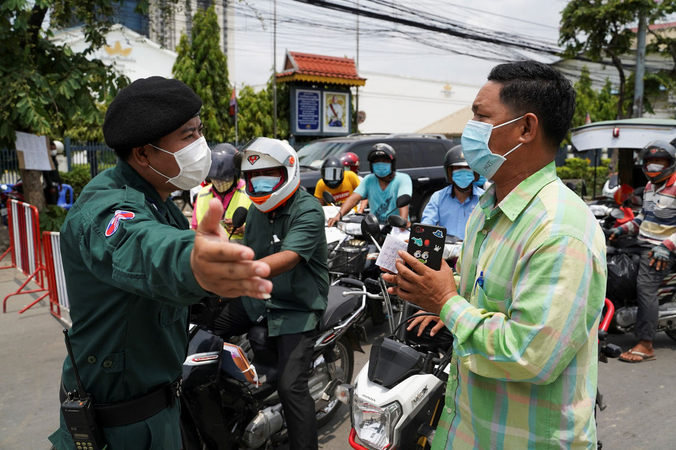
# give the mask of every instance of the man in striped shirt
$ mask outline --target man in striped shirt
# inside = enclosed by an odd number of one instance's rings
[[[455,337],[444,409],[432,445],[433,450],[508,449],[596,449],[594,410],[597,381],[597,330],[604,299],[606,280],[605,241],[602,231],[585,203],[557,178],[553,159],[570,125],[575,105],[575,93],[569,81],[554,69],[533,60],[495,66],[472,105],[474,116],[463,132],[462,146],[471,169],[494,181],[468,220],[466,236],[457,266],[461,278],[457,289],[450,268],[444,263],[439,271],[432,270],[404,252],[397,264],[398,275],[385,277],[398,285],[390,291],[438,315]],[[430,319],[419,319],[424,327]]]
[[[655,336],[659,314],[658,289],[663,279],[674,265],[674,253],[676,246],[676,148],[666,141],[652,141],[642,151],[643,171],[650,181],[645,187],[642,211],[634,220],[612,229],[611,241],[622,235],[637,235],[643,249],[639,265],[636,294],[638,309],[634,330],[639,342],[636,346],[621,355],[619,360],[632,363],[656,360],[652,344]]]

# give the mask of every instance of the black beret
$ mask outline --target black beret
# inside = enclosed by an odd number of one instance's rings
[[[137,80],[121,90],[107,109],[103,126],[103,133],[107,145],[116,150],[124,150],[139,147],[162,138],[176,130],[200,112],[202,101],[189,86],[179,80],[156,76]]]

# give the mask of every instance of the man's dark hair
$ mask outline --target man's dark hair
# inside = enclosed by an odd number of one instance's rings
[[[501,64],[493,68],[488,76],[488,80],[501,85],[500,100],[518,116],[530,112],[537,116],[545,135],[545,139],[554,146],[556,151],[570,128],[575,107],[576,93],[570,81],[563,76],[559,71],[545,64],[534,61],[518,61],[520,62]]]

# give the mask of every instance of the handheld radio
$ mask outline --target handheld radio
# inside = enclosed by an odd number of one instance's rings
[[[95,413],[93,401],[91,395],[86,393],[77,369],[67,330],[63,330],[68,354],[72,364],[76,379],[77,385],[77,390],[72,392],[67,392],[67,399],[61,404],[61,410],[66,426],[74,441],[76,449],[89,450],[105,450],[107,447],[101,431],[97,425],[95,419]]]

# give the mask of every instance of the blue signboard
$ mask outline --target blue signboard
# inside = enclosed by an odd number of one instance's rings
[[[320,129],[320,92],[313,90],[296,90],[296,121],[295,132],[299,133],[308,132],[317,133]]]

